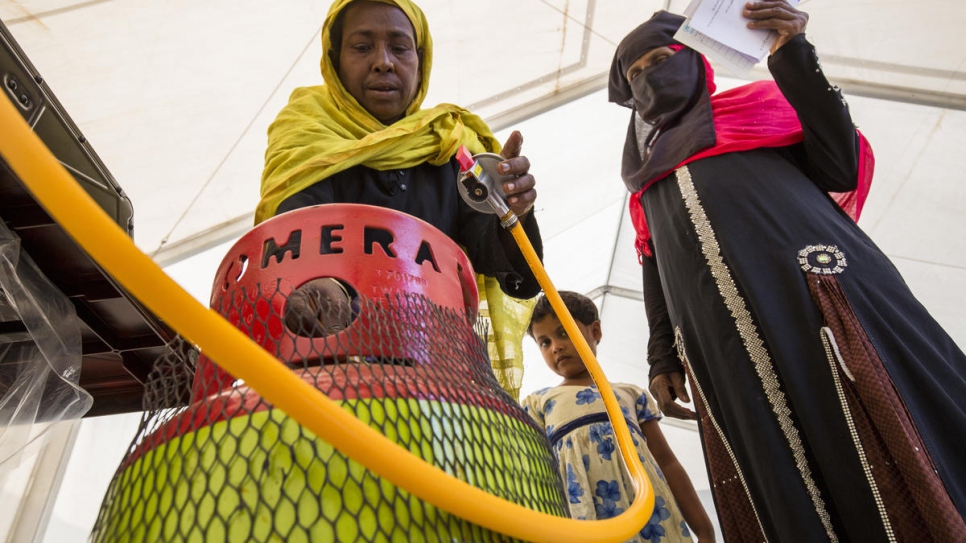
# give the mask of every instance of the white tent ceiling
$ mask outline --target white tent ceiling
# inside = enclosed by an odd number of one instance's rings
[[[178,0],[125,2],[113,0],[0,0],[0,17],[135,204],[135,242],[200,299],[205,300],[213,271],[229,243],[248,228],[257,198],[266,128],[295,86],[319,84],[320,28],[330,0]],[[436,42],[431,92],[425,105],[451,101],[478,111],[505,138],[509,127],[522,130],[539,189],[538,211],[545,240],[547,269],[558,288],[596,294],[602,307],[605,338],[599,353],[610,379],[645,383],[643,308],[639,299],[640,281],[626,216],[626,195],[619,178],[619,160],[628,111],[606,103],[605,80],[613,50],[623,35],[659,8],[682,12],[684,0],[421,0]],[[817,46],[826,73],[846,91],[856,122],[873,144],[877,158],[876,177],[861,225],[890,256],[925,305],[962,346],[966,346],[966,164],[959,147],[966,139],[966,40],[959,34],[966,26],[966,3],[956,0],[909,2],[811,0],[801,7],[811,15],[807,35]],[[554,381],[529,341],[524,393]],[[720,88],[742,83],[721,78]],[[759,67],[753,77],[768,77]]]

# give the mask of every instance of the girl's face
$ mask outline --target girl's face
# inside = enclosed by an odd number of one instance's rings
[[[574,344],[561,323],[556,316],[551,314],[533,323],[531,330],[534,338],[548,367],[557,374],[564,378],[565,383],[588,377],[589,373]],[[592,353],[596,354],[596,346],[602,335],[599,321],[586,325],[578,321],[577,326],[587,342]]]

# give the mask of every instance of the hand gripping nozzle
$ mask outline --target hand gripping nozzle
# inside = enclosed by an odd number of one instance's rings
[[[470,207],[482,213],[495,214],[500,217],[501,225],[505,228],[511,228],[518,220],[516,216],[506,203],[506,195],[503,190],[503,183],[512,179],[512,176],[500,174],[497,169],[498,164],[504,160],[502,156],[494,153],[480,153],[472,156],[465,146],[461,146],[456,155],[457,160],[460,166],[460,172],[457,183],[461,197]]]

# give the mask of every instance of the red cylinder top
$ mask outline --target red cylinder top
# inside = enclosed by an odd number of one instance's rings
[[[358,334],[369,325],[363,312],[344,331],[320,338],[301,337],[287,328],[282,320],[286,302],[294,289],[313,279],[331,277],[351,286],[362,297],[372,300],[391,300],[395,295],[407,293],[423,295],[436,305],[459,310],[471,321],[477,317],[479,299],[474,272],[468,258],[455,242],[433,226],[412,216],[386,208],[357,204],[326,204],[287,212],[260,223],[235,243],[219,266],[212,289],[211,306],[282,361],[292,362],[294,354],[306,352],[336,352],[348,344],[342,334]],[[210,361],[202,356],[196,373],[195,399],[220,390],[231,383],[230,376],[212,367]],[[199,389],[199,379],[208,382]]]

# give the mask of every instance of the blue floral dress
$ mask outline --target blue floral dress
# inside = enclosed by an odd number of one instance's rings
[[[536,391],[522,401],[524,409],[547,433],[558,461],[561,475],[565,483],[572,518],[584,520],[605,519],[617,516],[627,509],[633,499],[633,487],[616,446],[613,427],[607,419],[600,393],[595,386],[557,386]],[[647,447],[639,424],[657,419],[661,416],[650,408],[652,401],[642,388],[630,384],[612,383],[613,388],[631,432],[635,447],[655,490],[655,509],[647,524],[630,542],[692,542],[690,532],[659,468]]]

